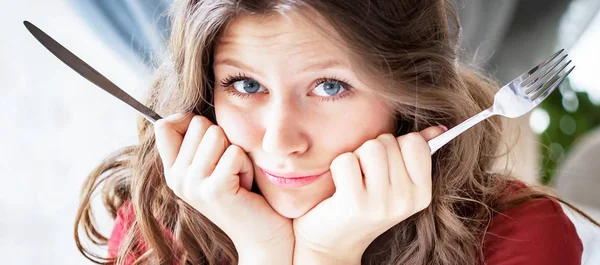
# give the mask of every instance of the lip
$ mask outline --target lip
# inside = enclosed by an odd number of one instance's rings
[[[263,174],[272,184],[280,187],[289,188],[298,188],[306,186],[316,181],[317,180],[328,171],[310,175],[300,174],[290,173],[292,174],[287,174],[275,175],[279,173],[271,173],[261,168],[260,169]]]

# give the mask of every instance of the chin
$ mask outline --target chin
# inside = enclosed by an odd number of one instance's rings
[[[274,198],[270,198],[266,197],[267,201],[277,213],[287,218],[294,219],[302,216],[305,214],[321,201],[309,201],[296,198],[292,197],[282,196],[278,196]]]
[[[275,211],[286,218],[293,219],[300,217],[307,213],[312,207],[304,209],[305,208],[291,207],[281,207],[275,208],[274,206]]]

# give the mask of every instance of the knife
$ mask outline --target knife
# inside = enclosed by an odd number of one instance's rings
[[[25,26],[37,40],[59,59],[82,76],[94,84],[135,109],[144,116],[147,120],[153,124],[158,120],[163,118],[156,113],[132,97],[86,63],[68,50],[45,33],[40,29],[28,21],[23,21]]]

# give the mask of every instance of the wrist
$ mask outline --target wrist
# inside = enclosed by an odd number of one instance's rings
[[[293,257],[293,264],[303,264],[326,265],[331,265],[335,264],[360,265],[361,261],[362,255],[365,251],[347,251],[343,252],[335,253],[328,251],[324,251],[309,247],[305,245],[300,244],[297,242],[294,248]]]
[[[285,243],[276,246],[264,247],[259,246],[245,247],[236,248],[238,253],[239,265],[292,265],[293,249],[293,242],[289,244]]]

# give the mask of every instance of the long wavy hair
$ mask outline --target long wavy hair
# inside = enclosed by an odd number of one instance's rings
[[[328,27],[314,23],[325,31],[333,29],[342,44],[350,50],[354,65],[360,66],[362,75],[378,80],[376,91],[389,100],[397,111],[398,129],[396,136],[437,124],[452,127],[491,105],[498,84],[458,63],[457,56],[460,25],[453,3],[442,0],[177,0],[170,11],[172,26],[167,55],[156,72],[155,79],[146,101],[147,106],[165,116],[182,110],[206,116],[215,124],[212,94],[214,79],[212,68],[214,47],[226,26],[238,16],[282,15],[293,10],[312,18],[308,21],[326,21]],[[166,185],[161,161],[157,152],[152,124],[140,118],[138,125],[139,144],[123,148],[103,161],[89,176],[83,188],[81,203],[75,223],[75,237],[79,250],[90,260],[104,264],[120,264],[129,253],[140,252],[139,242],[145,242],[146,250],[138,255],[138,263],[171,264],[177,261],[187,264],[237,264],[237,252],[228,236],[210,221],[174,195]],[[374,241],[363,255],[362,264],[415,264],[448,265],[482,263],[483,236],[492,217],[497,212],[531,198],[550,195],[529,189],[520,196],[506,200],[505,192],[510,182],[510,177],[492,172],[492,166],[498,156],[502,130],[500,120],[492,118],[469,130],[448,144],[433,156],[433,200],[428,208],[393,227]],[[121,246],[116,260],[96,254],[83,246],[80,232],[96,245],[106,245],[108,240],[95,225],[91,207],[92,194],[100,188],[105,207],[114,218],[125,202],[131,203],[136,216]]]

